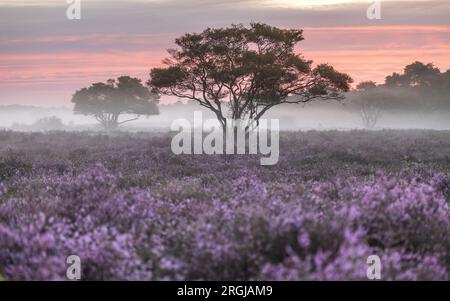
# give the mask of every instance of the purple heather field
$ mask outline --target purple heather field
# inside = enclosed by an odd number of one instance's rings
[[[329,131],[287,132],[281,134],[280,160],[276,166],[260,166],[258,156],[190,155],[174,155],[170,148],[171,135],[163,133],[121,133],[113,134],[56,132],[38,133],[0,131],[0,278],[6,280],[65,280],[66,257],[74,253],[82,259],[82,275],[84,280],[366,280],[366,259],[372,253],[381,257],[383,280],[450,280],[450,131],[387,130],[382,131]]]

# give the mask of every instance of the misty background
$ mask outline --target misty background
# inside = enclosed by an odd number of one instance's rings
[[[432,62],[444,72],[450,68],[450,2],[446,0],[383,0],[381,20],[370,20],[365,16],[369,1],[361,0],[348,1],[270,0],[231,0],[154,1],[150,0],[117,1],[95,0],[83,3],[81,20],[72,23],[65,16],[67,5],[64,1],[0,0],[0,128],[21,131],[64,130],[103,130],[92,117],[74,114],[70,98],[76,90],[96,82],[126,74],[146,80],[150,69],[160,65],[174,39],[183,33],[198,31],[208,26],[215,27],[258,20],[285,28],[305,28],[305,39],[297,51],[317,63],[326,62],[351,75],[357,83],[372,80],[382,83],[389,73],[402,70],[404,66],[416,60]],[[450,129],[449,89],[440,89],[431,93],[422,90],[418,99],[414,84],[402,89],[384,87],[377,90],[381,97],[363,95],[355,91],[349,93],[343,102],[316,102],[303,105],[284,105],[270,109],[264,118],[279,118],[281,130],[372,129]],[[204,118],[215,118],[212,114],[198,105],[164,99],[159,105],[160,115],[145,117],[120,127],[120,131],[137,131],[168,130],[173,120],[178,118],[193,119],[193,111],[202,109]],[[365,109],[369,115],[376,115],[376,122],[369,122],[361,116]]]
[[[279,118],[281,130],[289,131],[304,130],[323,130],[334,129],[345,130],[366,128],[357,109],[351,106],[348,99],[341,102],[318,102],[302,105],[288,104],[273,108],[265,115],[266,119]],[[102,131],[101,127],[95,120],[88,116],[74,114],[72,109],[67,107],[50,108],[16,105],[0,106],[0,128],[21,131],[32,131],[55,130],[78,131],[85,130]],[[436,111],[428,112],[424,110],[405,110],[401,113],[397,110],[384,110],[381,114],[374,129],[405,129],[409,128],[420,129],[430,129],[443,130],[450,129],[450,111]],[[124,131],[168,131],[172,122],[176,119],[183,118],[193,122],[194,111],[202,111],[204,119],[215,119],[214,114],[195,103],[178,102],[173,104],[159,105],[160,115],[145,117],[131,123],[121,126],[119,130]],[[54,126],[38,122],[53,117],[59,118],[63,125],[54,124]]]

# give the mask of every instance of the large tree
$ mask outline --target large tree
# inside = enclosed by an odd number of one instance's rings
[[[450,70],[443,73],[431,63],[426,64],[421,62],[416,61],[406,66],[402,73],[394,73],[386,77],[384,85],[377,85],[371,81],[358,84],[355,91],[346,96],[351,109],[357,109],[362,119],[363,123],[367,128],[372,128],[376,126],[377,121],[383,112],[419,113],[423,117],[434,111],[448,111],[450,108]]]
[[[425,64],[417,61],[406,66],[403,74],[395,73],[391,75],[386,77],[386,86],[392,87],[425,88],[430,88],[436,85],[441,75],[440,70],[431,63]]]
[[[427,112],[432,111],[450,108],[450,70],[442,74],[441,71],[431,63],[426,64],[418,61],[406,66],[403,73],[394,73],[391,75],[386,77],[385,83],[385,87],[394,89],[398,91],[407,90],[415,93],[414,97],[409,97],[409,105],[418,105]]]
[[[122,124],[139,119],[139,117],[159,114],[157,103],[159,99],[158,95],[150,91],[147,87],[143,85],[140,79],[127,76],[121,76],[117,80],[111,79],[104,83],[101,82],[92,84],[90,87],[84,88],[76,92],[73,96],[72,101],[75,105],[74,109],[75,113],[87,115],[95,117],[106,130],[115,129]],[[119,120],[120,115],[134,116],[124,120]]]
[[[187,34],[175,40],[177,48],[169,50],[170,57],[164,60],[166,67],[151,69],[148,84],[154,92],[193,100],[214,112],[225,130],[228,117],[233,120],[244,119],[257,121],[272,107],[286,103],[304,103],[316,100],[343,99],[342,92],[348,91],[352,80],[347,74],[338,72],[330,65],[322,64],[313,68],[312,62],[294,51],[295,46],[304,39],[302,30],[282,29],[259,23],[253,23],[248,27],[233,25],[228,28],[213,29],[209,28],[200,33]]]

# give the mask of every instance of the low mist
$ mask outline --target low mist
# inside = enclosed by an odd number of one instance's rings
[[[270,110],[264,117],[268,119],[280,119],[280,129],[286,131],[311,130],[335,130],[366,129],[359,110],[351,104],[351,99],[346,99],[340,102],[317,102],[304,105],[292,104],[281,105]],[[69,131],[90,130],[103,130],[92,117],[72,113],[74,112],[68,108],[45,108],[21,106],[0,106],[0,128],[22,131],[65,130]],[[450,111],[442,110],[421,110],[412,108],[403,110],[395,109],[381,109],[376,125],[371,129],[432,129],[441,130],[450,129]],[[193,122],[194,111],[203,111],[203,119],[215,118],[213,113],[196,104],[191,104],[175,103],[177,104],[159,105],[160,114],[155,116],[143,117],[138,120],[120,127],[121,131],[168,131],[172,122],[176,119],[182,118]],[[60,124],[53,119],[60,119]],[[127,118],[126,114],[120,118]]]

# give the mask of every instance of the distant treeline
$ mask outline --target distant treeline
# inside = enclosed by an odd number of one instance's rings
[[[357,85],[355,90],[347,94],[346,103],[350,109],[358,111],[361,115],[364,125],[369,128],[375,127],[376,123],[383,112],[400,112],[404,113],[417,112],[424,114],[428,114],[438,111],[450,111],[450,69],[443,73],[431,63],[425,64],[417,61],[405,67],[403,73],[394,73],[386,77],[385,83],[377,85],[374,81],[361,82]]]

